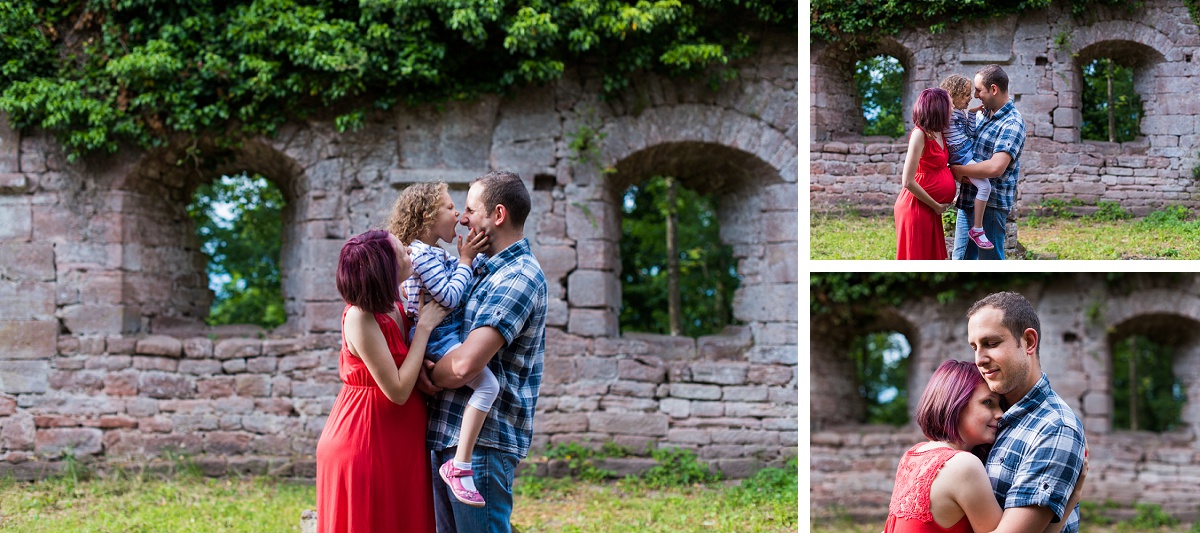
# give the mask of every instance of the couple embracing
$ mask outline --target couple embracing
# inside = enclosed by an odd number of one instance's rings
[[[976,74],[973,81],[959,75],[948,76],[938,88],[925,89],[919,96],[912,113],[913,128],[902,174],[902,189],[894,207],[897,239],[897,259],[947,259],[941,214],[953,205],[958,210],[953,249],[953,259],[1004,259],[1005,221],[1015,202],[1020,155],[1025,139],[1024,120],[1009,99],[1009,78],[999,65],[987,65]],[[973,90],[982,106],[968,109]],[[955,178],[962,182],[955,202]]]
[[[1079,532],[1079,503],[1087,467],[1087,450],[1082,423],[1052,388],[1040,365],[1041,324],[1031,304],[1020,294],[1005,292],[990,295],[972,305],[968,313],[968,340],[975,353],[974,364],[949,359],[935,371],[921,398],[915,419],[929,441],[915,445],[905,453],[899,464],[884,533]]]

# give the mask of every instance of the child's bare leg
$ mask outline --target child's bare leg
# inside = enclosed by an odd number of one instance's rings
[[[488,413],[469,405],[464,409],[459,441],[456,451],[454,460],[458,462],[470,464],[475,444]]]
[[[982,228],[984,216],[984,211],[987,204],[987,200],[974,199],[974,212],[973,219],[974,217],[972,228]]]

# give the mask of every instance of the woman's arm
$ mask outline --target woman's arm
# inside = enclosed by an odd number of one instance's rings
[[[941,482],[944,475],[949,486],[949,498],[959,506],[967,517],[973,531],[992,531],[1000,522],[1003,511],[997,502],[984,466],[977,456],[967,453],[959,453],[945,463],[935,482]]]
[[[915,181],[915,177],[920,157],[923,151],[926,140],[924,131],[919,128],[915,128],[910,136],[909,146],[902,174],[902,186],[918,199],[939,214],[945,211],[949,204],[939,204]]]
[[[372,377],[388,399],[400,406],[407,402],[411,394],[424,357],[425,346],[430,333],[445,314],[441,307],[435,305],[432,309],[423,304],[421,312],[429,311],[431,320],[419,323],[408,354],[397,369],[381,329],[373,314],[352,306],[346,315],[344,333],[348,347],[352,353],[362,359]]]

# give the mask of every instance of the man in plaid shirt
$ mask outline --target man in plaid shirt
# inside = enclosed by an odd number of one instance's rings
[[[440,476],[433,475],[435,513],[438,532],[468,532],[509,531],[512,508],[512,484],[517,464],[529,453],[535,407],[542,378],[547,300],[547,284],[542,270],[522,232],[531,205],[529,192],[516,173],[499,171],[480,176],[469,189],[460,224],[490,237],[486,253],[489,258],[482,266],[468,295],[453,312],[461,319],[463,344],[445,355],[436,365],[425,364],[430,374],[419,382],[423,391],[432,395],[427,437],[434,471],[453,457],[462,425],[462,414],[472,391],[460,388],[485,367],[490,368],[499,382],[499,393],[481,429],[471,460],[475,487],[485,501],[485,507],[471,507],[456,499]]]
[[[983,104],[982,116],[976,120],[976,138],[974,144],[974,160],[981,163],[966,165],[950,165],[951,172],[961,181],[956,206],[958,210],[955,232],[953,259],[1004,259],[1005,229],[1006,219],[1015,202],[1020,156],[1025,140],[1025,127],[1023,118],[1009,99],[1008,89],[1009,78],[1001,67],[993,64],[982,68],[974,77],[975,95]],[[974,199],[978,190],[967,178],[989,178],[993,188],[985,208],[983,229],[987,239],[994,244],[994,250],[981,250],[968,237],[968,231],[974,219]]]
[[[1000,421],[996,440],[985,465],[997,500],[1004,511],[996,532],[1040,532],[1050,523],[1066,520],[1061,533],[1077,533],[1079,526],[1079,508],[1066,509],[1066,504],[1085,467],[1086,444],[1082,423],[1062,399],[1051,389],[1049,381],[1040,368],[1040,322],[1031,304],[1019,293],[1003,292],[990,295],[975,303],[968,311],[968,340],[975,353],[975,362],[990,389],[1001,396],[1006,410]]]

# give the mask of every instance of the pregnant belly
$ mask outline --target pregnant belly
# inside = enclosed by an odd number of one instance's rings
[[[956,184],[949,170],[945,168],[934,172],[926,173],[916,176],[917,183],[938,203],[948,203],[953,200],[956,190]]]

